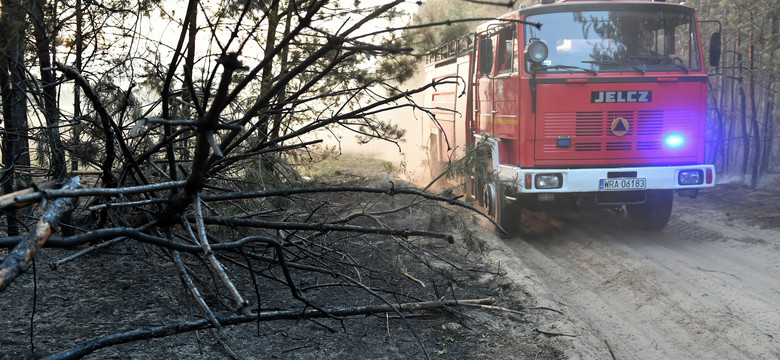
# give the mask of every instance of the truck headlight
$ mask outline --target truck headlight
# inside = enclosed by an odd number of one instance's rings
[[[538,189],[556,189],[562,187],[562,175],[558,173],[553,173],[551,174],[537,174],[535,177],[535,187]]]
[[[690,170],[681,170],[678,174],[678,183],[681,185],[696,185],[703,184],[704,180],[704,174],[702,170],[698,169],[692,169]]]
[[[548,56],[549,51],[547,45],[538,39],[532,39],[526,47],[525,54],[526,60],[530,61],[534,63],[539,64],[546,60]]]

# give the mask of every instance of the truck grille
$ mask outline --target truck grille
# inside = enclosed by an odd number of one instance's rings
[[[572,136],[572,150],[580,152],[588,152],[605,151],[609,152],[648,151],[657,150],[662,148],[663,137],[667,132],[672,131],[683,134],[691,134],[693,130],[694,112],[686,110],[643,110],[639,111],[599,111],[556,113],[546,113],[544,117],[543,134],[544,139],[555,139],[560,136]],[[628,130],[623,136],[617,136],[612,133],[611,126],[615,118],[624,118],[629,125]],[[543,152],[562,152],[570,149],[560,149],[553,145],[546,144],[543,148]]]

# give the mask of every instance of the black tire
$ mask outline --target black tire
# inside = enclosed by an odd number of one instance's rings
[[[498,222],[499,210],[500,210],[497,204],[499,203],[497,189],[495,185],[491,183],[483,185],[483,190],[481,198],[480,205],[485,209],[485,213],[493,219],[494,221]]]
[[[484,187],[483,197],[484,207],[487,214],[497,223],[503,228],[506,233],[500,233],[501,237],[506,238],[514,237],[520,235],[521,227],[521,213],[519,205],[514,201],[505,201],[504,196],[504,190],[501,185],[489,184]]]
[[[627,216],[630,222],[634,227],[645,230],[658,231],[662,230],[669,222],[672,210],[673,200],[673,190],[651,190],[647,192],[647,198],[645,203],[639,204],[626,205]]]

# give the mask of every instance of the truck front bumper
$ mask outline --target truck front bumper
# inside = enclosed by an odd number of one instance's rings
[[[602,168],[576,169],[531,169],[502,165],[498,165],[498,175],[501,180],[510,182],[517,193],[572,193],[626,191],[659,190],[690,190],[715,187],[715,169],[713,165],[702,165]]]

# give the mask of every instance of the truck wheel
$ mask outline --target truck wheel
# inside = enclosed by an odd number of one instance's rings
[[[630,222],[634,227],[645,230],[660,231],[666,226],[670,219],[673,201],[673,190],[659,190],[657,191],[647,191],[647,198],[645,203],[639,204],[626,205],[627,215]]]
[[[486,214],[491,217],[494,221],[498,222],[498,216],[499,210],[497,204],[499,203],[498,198],[497,190],[495,185],[491,183],[483,185],[483,193],[481,198],[480,205],[484,207]]]
[[[520,209],[518,205],[515,201],[504,202],[504,193],[502,187],[491,183],[486,185],[483,196],[484,206],[487,214],[506,231],[506,234],[501,234],[501,236],[506,238],[518,236],[521,228]]]

